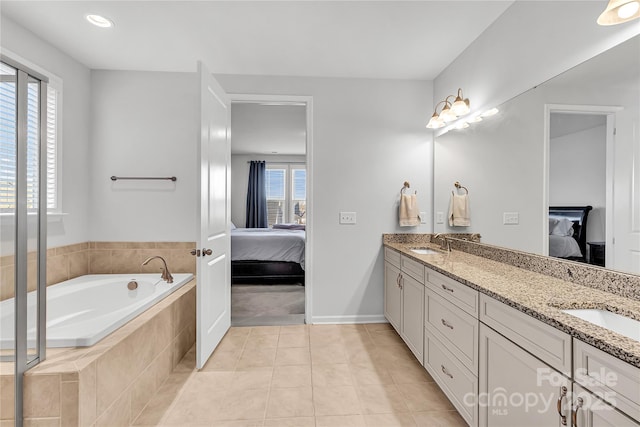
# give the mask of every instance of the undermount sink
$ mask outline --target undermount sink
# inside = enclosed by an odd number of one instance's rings
[[[427,248],[411,248],[410,250],[415,253],[418,254],[424,255],[435,254],[439,254],[439,252],[438,251]]]
[[[637,341],[640,341],[640,321],[606,310],[596,309],[566,309],[561,311],[602,327]]]

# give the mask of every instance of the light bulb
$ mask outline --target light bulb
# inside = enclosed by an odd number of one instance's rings
[[[461,116],[466,114],[469,113],[470,109],[468,104],[468,100],[464,100],[459,97],[457,97],[451,108],[451,111],[458,116]]]
[[[635,14],[640,8],[640,3],[637,1],[634,1],[627,3],[619,7],[617,11],[617,15],[622,19],[626,19],[629,18]]]
[[[430,129],[437,129],[442,127],[446,124],[441,120],[438,115],[434,113],[434,114],[430,120],[426,127]]]
[[[446,107],[441,111],[439,118],[445,122],[450,122],[456,119],[457,119],[457,115],[451,111],[451,110],[448,106],[444,106]]]

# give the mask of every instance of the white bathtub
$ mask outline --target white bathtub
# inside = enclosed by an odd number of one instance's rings
[[[174,274],[174,283],[169,284],[162,280],[159,274],[120,274],[88,275],[75,278],[47,288],[47,347],[82,347],[91,346],[182,286],[192,280],[193,274]],[[14,348],[14,300],[10,299],[0,302],[0,349]],[[35,344],[35,313],[35,292],[29,292],[28,297],[28,325],[27,338],[30,348]],[[138,288],[130,291],[127,286],[130,281],[137,281]]]

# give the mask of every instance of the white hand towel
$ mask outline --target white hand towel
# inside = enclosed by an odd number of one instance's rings
[[[449,226],[470,226],[470,215],[468,194],[458,195],[452,192],[452,196],[450,201],[449,212]]]
[[[409,195],[401,194],[399,209],[399,225],[404,227],[405,226],[415,226],[420,225],[419,211],[417,203],[417,198],[416,194]]]

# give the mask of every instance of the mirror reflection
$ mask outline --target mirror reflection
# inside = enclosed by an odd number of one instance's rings
[[[436,137],[434,183],[435,232],[481,232],[483,243],[598,265],[623,272],[640,273],[640,54],[640,35],[629,40],[514,98],[498,107],[499,113],[465,129],[453,130]],[[446,220],[455,181],[469,188],[470,227],[451,226]]]

